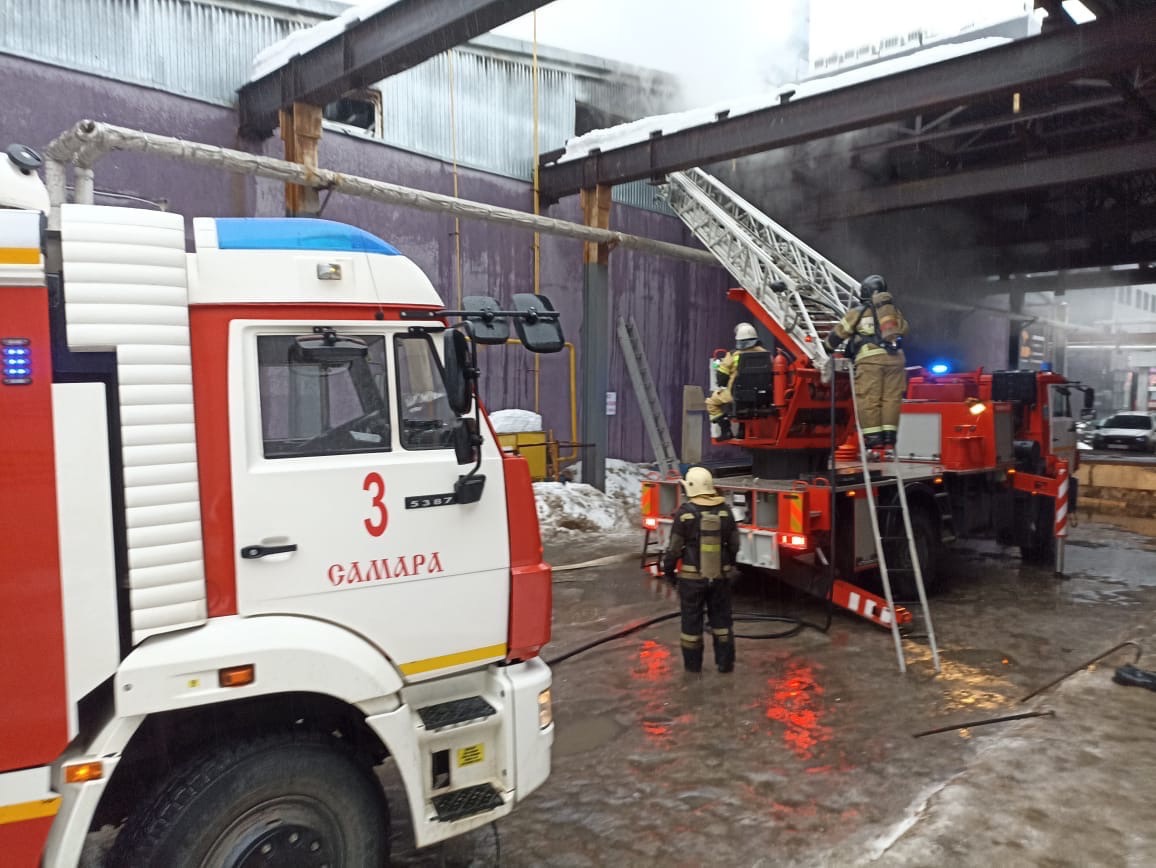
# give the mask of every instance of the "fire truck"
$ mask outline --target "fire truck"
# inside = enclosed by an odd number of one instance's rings
[[[1076,505],[1077,417],[1092,412],[1093,391],[1052,372],[1020,371],[949,373],[910,369],[894,463],[862,462],[855,446],[855,422],[849,365],[826,352],[822,340],[857,298],[859,283],[712,176],[698,170],[671,175],[665,192],[673,209],[743,285],[728,292],[773,337],[771,352],[742,354],[732,389],[739,444],[750,456],[750,474],[716,477],[716,486],[733,506],[743,539],[737,561],[746,570],[772,573],[881,626],[910,622],[912,613],[879,595],[880,549],[890,567],[895,599],[912,600],[918,595],[917,572],[930,591],[945,578],[946,546],[958,539],[988,537],[1019,548],[1026,561],[1060,563],[1057,547]],[[643,523],[651,546],[664,547],[682,491],[677,479],[645,481],[642,496]],[[916,551],[920,570],[912,568],[910,551]],[[907,513],[911,534],[908,538],[901,513]]]
[[[92,830],[120,826],[108,862],[129,866],[380,865],[388,859],[389,809],[376,767],[392,757],[420,847],[502,818],[548,778],[553,733],[549,669],[539,656],[551,627],[551,571],[544,558],[526,461],[502,451],[477,401],[475,342],[506,342],[511,322],[529,350],[548,352],[563,346],[556,313],[542,296],[516,296],[510,312],[479,296],[451,314],[421,270],[391,245],[356,227],[312,219],[194,219],[143,209],[63,204],[59,231],[45,229],[49,204],[34,151],[14,146],[0,160],[0,420],[0,565],[0,695],[0,861],[9,866],[76,866]]]

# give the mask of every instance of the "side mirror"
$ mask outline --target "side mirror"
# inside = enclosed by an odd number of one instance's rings
[[[501,308],[497,300],[487,296],[468,296],[463,299],[463,308],[467,313],[465,318],[470,324],[474,340],[479,344],[490,345],[505,344],[509,338],[509,324],[507,318],[494,315]]]
[[[559,319],[551,302],[545,296],[526,293],[513,295],[514,309],[528,315],[515,320],[515,325],[519,338],[525,347],[534,353],[558,353],[564,348],[565,342]],[[543,313],[551,315],[543,317]]]
[[[443,334],[443,368],[448,402],[454,414],[461,416],[469,412],[472,405],[472,389],[471,384],[474,374],[469,343],[465,335],[458,330],[450,329]]]
[[[475,419],[466,417],[456,419],[454,425],[452,437],[457,463],[463,465],[476,463],[478,458],[478,448],[481,443],[481,439],[478,435],[477,423]]]
[[[368,357],[368,346],[364,341],[356,337],[338,335],[330,329],[320,333],[296,338],[295,343],[290,349],[290,361],[294,362],[319,365],[339,365],[353,362]]]

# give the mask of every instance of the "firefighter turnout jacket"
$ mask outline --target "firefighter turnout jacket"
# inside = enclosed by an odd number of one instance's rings
[[[663,570],[668,575],[673,574],[680,559],[682,563],[677,575],[684,580],[720,579],[728,576],[739,549],[740,540],[734,516],[722,497],[706,495],[693,498],[683,503],[674,514],[671,538],[663,562]]]
[[[891,294],[885,292],[878,292],[873,295],[870,303],[851,308],[834,328],[825,341],[830,350],[849,340],[847,355],[857,362],[868,357],[884,353],[899,353],[898,339],[907,334],[908,324],[900,309],[892,302]]]

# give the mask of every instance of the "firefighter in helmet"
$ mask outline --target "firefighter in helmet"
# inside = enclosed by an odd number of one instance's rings
[[[747,322],[741,322],[735,328],[735,349],[727,354],[715,369],[717,389],[705,400],[710,423],[718,426],[717,440],[734,440],[734,433],[725,409],[734,401],[731,390],[738,372],[738,361],[741,354],[753,352],[768,352],[761,342],[753,325]]]
[[[663,559],[663,572],[672,583],[677,578],[681,612],[681,646],[685,669],[689,672],[701,672],[704,651],[703,632],[703,610],[705,605],[713,638],[714,659],[719,671],[725,673],[733,672],[735,653],[730,580],[740,542],[735,520],[730,509],[714,487],[712,474],[703,466],[689,468],[682,483],[687,498],[674,513],[671,538]]]
[[[873,449],[893,448],[896,444],[902,398],[906,388],[906,365],[901,343],[908,330],[908,323],[900,310],[893,302],[884,279],[878,275],[870,275],[860,285],[860,300],[833,329],[824,340],[824,345],[830,353],[847,342],[846,354],[854,363],[854,387],[859,416],[858,421],[867,447]]]

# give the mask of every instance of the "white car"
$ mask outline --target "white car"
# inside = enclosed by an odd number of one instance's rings
[[[1097,450],[1135,450],[1151,453],[1156,452],[1156,425],[1152,414],[1143,412],[1121,412],[1113,415],[1099,422],[1092,435],[1092,447]]]

